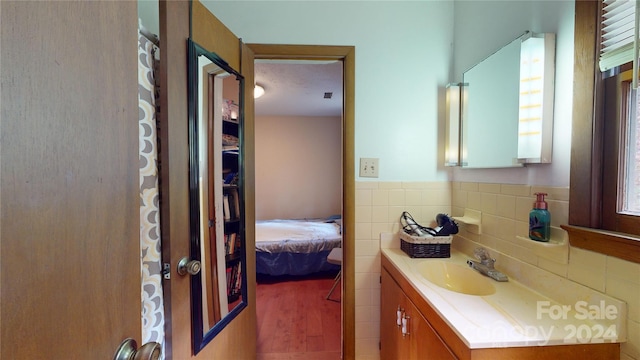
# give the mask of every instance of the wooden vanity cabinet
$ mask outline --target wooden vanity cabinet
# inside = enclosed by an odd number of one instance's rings
[[[398,323],[398,311],[402,312],[406,307],[408,300],[399,287],[386,271],[383,270],[381,276],[381,293],[380,336],[381,341],[380,348],[381,360],[392,359],[408,358],[409,350],[409,342],[407,338],[402,336],[401,327]]]
[[[620,343],[604,343],[538,346],[470,349],[456,333],[429,304],[383,253],[382,260],[381,283],[380,352],[381,360],[448,360],[452,359],[469,360],[522,360],[615,359],[620,359]],[[399,306],[404,311],[404,315],[409,316],[407,330],[409,334],[402,337],[402,327],[397,325],[397,310]]]
[[[387,271],[382,270],[381,303],[381,359],[422,359],[445,360],[456,359],[446,345],[416,307],[409,299]],[[406,334],[403,334],[402,325],[398,325],[399,319],[401,324],[403,317],[406,322]]]

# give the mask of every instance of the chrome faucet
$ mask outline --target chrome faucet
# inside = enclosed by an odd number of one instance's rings
[[[479,247],[474,250],[474,256],[481,261],[467,260],[467,264],[472,268],[483,274],[492,278],[497,281],[503,282],[508,281],[508,277],[504,274],[494,268],[494,265],[496,260],[490,256],[488,252],[485,248]]]

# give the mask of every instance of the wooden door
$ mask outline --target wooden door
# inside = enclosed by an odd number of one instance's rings
[[[117,1],[113,2],[1,1],[0,5],[1,25],[1,57],[0,182],[1,340],[0,359],[111,359],[121,342],[129,336],[140,342],[141,330],[140,250],[139,237],[137,59],[137,17],[136,2]]]
[[[196,0],[191,2],[183,1],[159,1],[160,29],[160,87],[160,169],[162,201],[161,206],[161,218],[163,238],[163,261],[172,264],[171,282],[164,284],[167,322],[167,338],[170,342],[168,352],[173,359],[256,359],[255,252],[247,251],[248,306],[196,355],[193,354],[191,319],[190,277],[181,277],[175,271],[175,264],[189,253],[188,150],[187,39],[191,36],[194,42],[224,59],[231,67],[241,72],[245,79],[244,148],[245,219],[247,225],[255,222],[254,212],[253,99],[253,53],[200,2]],[[253,226],[248,225],[245,233],[247,249],[255,248],[255,232]]]

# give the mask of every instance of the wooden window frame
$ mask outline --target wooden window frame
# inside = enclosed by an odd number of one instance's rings
[[[577,247],[640,263],[640,236],[623,232],[628,231],[628,227],[620,226],[628,222],[628,217],[614,220],[615,225],[611,227],[612,220],[604,220],[603,214],[611,214],[611,193],[602,191],[605,185],[610,185],[608,171],[613,171],[608,167],[611,162],[605,161],[605,151],[611,151],[611,137],[605,137],[604,116],[594,116],[604,110],[602,91],[602,82],[597,65],[600,0],[576,0],[575,7],[574,82],[573,114],[570,180],[569,225],[562,226],[568,233],[571,246]],[[633,222],[640,220],[635,216]]]

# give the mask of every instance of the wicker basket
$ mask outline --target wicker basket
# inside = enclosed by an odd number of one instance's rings
[[[401,249],[408,255],[413,258],[450,258],[450,249],[452,238],[452,236],[433,236],[419,237],[410,235],[403,231],[400,231]]]

